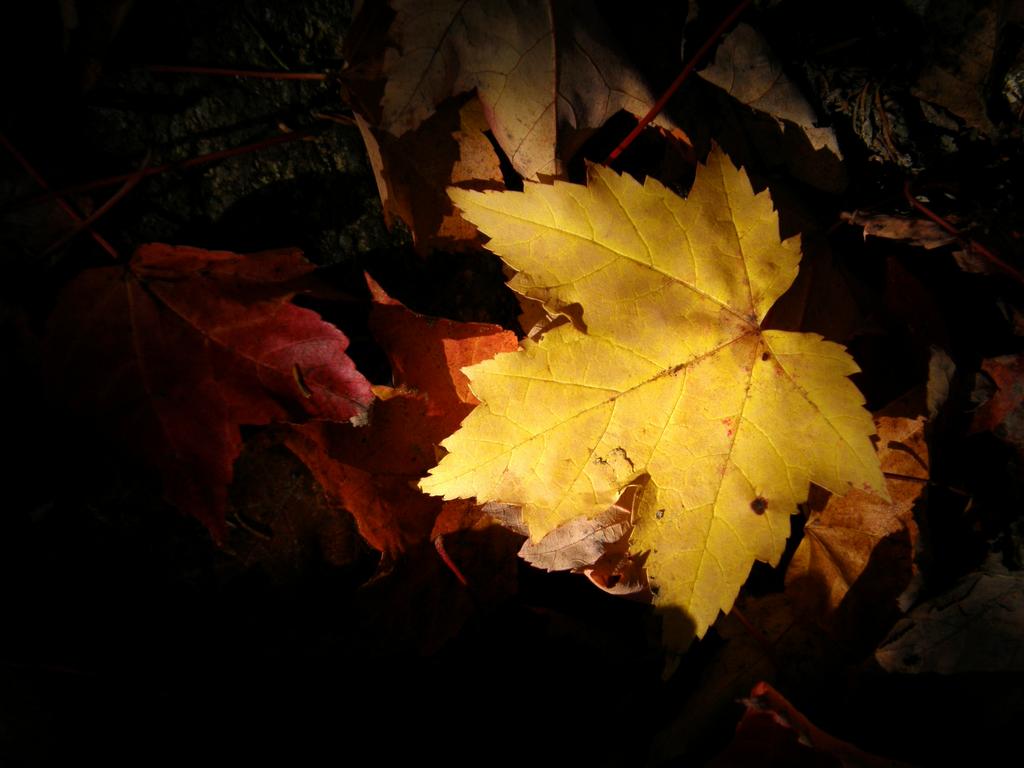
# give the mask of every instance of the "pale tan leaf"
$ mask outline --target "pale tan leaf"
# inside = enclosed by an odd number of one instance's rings
[[[631,530],[629,510],[613,505],[604,512],[592,518],[577,518],[569,521],[551,531],[538,541],[526,540],[518,554],[533,566],[551,571],[567,570],[589,566],[597,562],[607,550],[609,545],[621,541]]]
[[[382,102],[382,127],[398,136],[417,127],[447,98],[476,88],[495,138],[508,155],[515,170],[528,179],[560,173],[560,158],[570,156],[586,135],[622,108],[643,115],[654,101],[645,85],[613,48],[611,38],[593,4],[579,0],[521,0],[513,5],[503,0],[440,0],[428,4],[414,0],[391,0],[397,14],[391,32],[397,48],[391,51],[384,66],[388,79]]]
[[[909,244],[929,249],[937,248],[956,242],[957,238],[951,235],[936,223],[930,220],[880,214],[866,214],[856,211],[850,213],[844,212],[840,215],[843,221],[863,228],[865,239],[869,236],[905,242]]]
[[[437,248],[456,250],[478,245],[480,239],[476,228],[462,217],[454,207],[445,191],[450,185],[470,189],[504,189],[504,183],[497,154],[485,134],[487,127],[480,101],[474,98],[460,106],[456,101],[447,102],[418,127],[398,137],[374,128],[359,113],[354,116],[365,144],[380,194],[386,224],[391,227],[398,218],[409,228],[418,251],[424,252]]]
[[[826,148],[841,160],[842,156],[834,131],[830,128],[817,127],[818,116],[801,92],[785,73],[781,63],[763,36],[748,24],[740,23],[719,45],[713,62],[698,73],[702,78],[724,90],[742,103],[777,119],[794,123],[803,131],[811,145],[816,150]]]

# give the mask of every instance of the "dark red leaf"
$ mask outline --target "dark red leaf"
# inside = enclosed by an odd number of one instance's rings
[[[369,384],[345,354],[348,338],[313,312],[290,304],[289,282],[314,269],[296,249],[245,255],[155,244],[139,247],[126,269],[115,267],[87,271],[71,283],[61,297],[50,325],[46,354],[49,379],[55,391],[69,404],[91,414],[159,471],[168,501],[201,520],[218,540],[222,537],[228,485],[242,442],[238,425],[318,418],[363,423],[372,397]]]
[[[709,765],[716,766],[756,766],[762,768],[769,766],[805,766],[809,768],[825,768],[845,766],[864,768],[906,768],[904,763],[866,753],[849,743],[836,738],[818,728],[767,682],[759,682],[753,689],[749,698],[745,700],[746,710],[737,728],[732,744]]]

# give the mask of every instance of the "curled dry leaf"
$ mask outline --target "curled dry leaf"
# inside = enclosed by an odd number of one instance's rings
[[[644,566],[645,557],[641,555],[631,555],[628,551],[628,540],[624,539],[615,546],[611,547],[593,566],[578,569],[593,584],[604,591],[615,595],[628,596],[632,599],[644,602],[650,602],[653,596]]]
[[[345,354],[347,337],[312,311],[292,305],[290,282],[314,269],[296,249],[245,255],[152,243],[138,248],[127,266],[89,270],[69,284],[50,323],[46,351],[48,378],[63,401],[96,417],[160,472],[167,500],[202,521],[219,540],[223,535],[226,504],[233,463],[243,444],[239,426],[318,417],[351,424],[364,422],[371,397],[370,385]]]
[[[654,101],[645,84],[614,49],[603,21],[592,4],[583,0],[525,0],[512,4],[499,0],[443,0],[427,4],[413,0],[392,0],[396,15],[390,34],[396,45],[385,62],[386,84],[382,101],[381,127],[399,137],[418,126],[447,98],[476,89],[492,132],[518,173],[529,179],[560,173],[560,160],[569,158],[588,135],[621,109],[644,115]]]
[[[914,572],[913,562],[914,544],[919,533],[912,512],[924,492],[929,476],[929,456],[924,434],[924,419],[878,417],[876,423],[879,439],[878,452],[890,499],[886,499],[873,492],[855,489],[844,496],[830,498],[824,508],[813,510],[804,530],[804,537],[794,554],[786,574],[787,590],[799,607],[830,626],[840,620],[843,630],[865,632],[865,622],[884,623],[897,615],[897,599],[910,582]]]
[[[957,238],[951,235],[934,221],[929,220],[881,214],[866,214],[855,211],[852,213],[844,212],[839,215],[843,221],[863,228],[865,239],[869,236],[899,241],[929,249],[937,248],[956,242]]]
[[[615,505],[593,518],[580,518],[571,520],[556,528],[537,541],[526,540],[518,554],[533,566],[550,571],[568,570],[590,566],[598,562],[610,547],[627,538],[631,530],[630,510]]]
[[[632,509],[639,495],[639,487],[628,488],[618,502],[594,518],[583,518],[569,521],[550,532],[539,541],[526,539],[518,554],[533,566],[550,571],[573,570],[584,575],[591,583],[604,591],[618,595],[630,595],[648,602],[652,598],[644,566],[645,557],[629,554],[629,538],[632,531]]]

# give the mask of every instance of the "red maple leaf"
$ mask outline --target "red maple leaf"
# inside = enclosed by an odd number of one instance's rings
[[[390,358],[395,386],[374,388],[381,398],[374,406],[371,422],[364,427],[318,421],[290,428],[286,443],[309,467],[328,495],[355,516],[361,534],[371,546],[391,556],[427,540],[443,504],[439,498],[424,495],[415,484],[437,462],[436,446],[455,430],[477,403],[460,368],[519,347],[515,335],[492,324],[460,322],[418,315],[386,295],[377,284],[367,277],[374,303],[370,318],[370,330]]]
[[[295,249],[245,255],[152,243],[138,248],[127,266],[87,270],[67,287],[52,318],[46,348],[48,379],[65,402],[93,415],[159,471],[168,501],[202,521],[219,541],[223,532],[228,487],[242,442],[239,426],[315,418],[362,423],[372,398],[371,386],[345,354],[348,338],[313,312],[293,305],[291,282],[315,268]]]

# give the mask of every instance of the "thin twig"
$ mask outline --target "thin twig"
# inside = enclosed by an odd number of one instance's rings
[[[163,173],[171,170],[188,168],[257,151],[275,145],[311,137],[317,132],[312,129],[302,129],[278,135],[249,144],[224,150],[220,150],[180,161],[173,162],[147,168],[142,173],[143,178]],[[127,173],[67,186],[56,191],[27,201],[28,205],[40,203],[61,195],[76,194],[117,185],[134,177],[139,172]]]
[[[3,133],[0,133],[0,142],[22,167],[43,190],[49,190],[49,186],[45,179],[28,161],[6,137]],[[83,218],[59,193],[51,197],[56,203],[68,216],[74,222],[80,226],[83,222]],[[94,241],[114,259],[119,259],[119,255],[116,249],[101,235],[90,228],[89,232]]]
[[[329,75],[322,73],[302,73],[255,70],[246,70],[214,67],[178,65],[149,65],[145,68],[152,72],[160,73],[204,75],[257,79],[312,81],[323,81],[328,79]]]
[[[252,31],[264,48],[283,70],[288,71],[292,70],[287,64],[277,53],[265,38],[247,10],[243,10],[242,14],[242,18],[245,23]]]
[[[720,38],[750,4],[752,0],[741,0],[733,10],[719,25],[708,39],[686,65],[676,79],[655,103],[634,128],[606,158],[605,166],[615,160],[640,134],[643,130],[664,108],[670,99]]]
[[[434,538],[435,548],[438,554],[447,567],[448,567],[464,587],[468,587],[468,581],[448,554],[443,543],[444,535],[439,535]]]
[[[320,112],[312,112],[311,115],[315,119],[328,121],[343,125],[355,125],[356,123],[355,119],[351,116]]]
[[[772,663],[778,666],[778,661],[773,643],[756,627],[752,624],[738,607],[734,604],[730,612],[741,624],[747,632],[764,651]]]
[[[968,249],[980,255],[996,267],[1020,283],[1024,285],[1024,275],[1012,266],[1004,261],[986,247],[972,239],[966,238],[958,228],[946,219],[933,211],[917,199],[912,192],[910,180],[904,182],[904,195],[910,205],[949,233],[961,240]]]
[[[66,233],[44,250],[43,254],[47,255],[61,247],[84,230],[91,228],[94,223],[107,213],[129,193],[144,177],[146,168],[151,157],[152,152],[148,151],[136,172],[101,206],[90,215],[79,223],[70,231]]]

